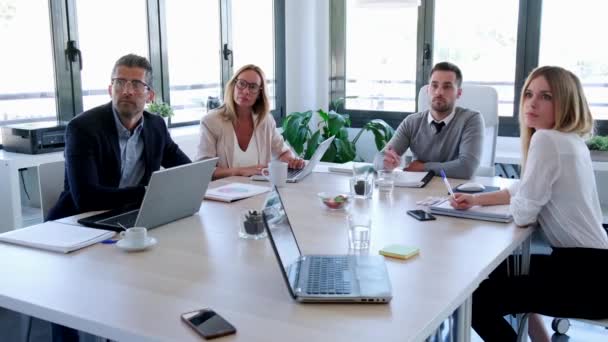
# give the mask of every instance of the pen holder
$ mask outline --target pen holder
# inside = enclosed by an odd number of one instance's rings
[[[247,210],[242,213],[240,219],[240,224],[239,237],[246,239],[251,239],[256,240],[265,238],[267,234],[265,230],[265,225],[263,219],[262,212],[255,210]]]

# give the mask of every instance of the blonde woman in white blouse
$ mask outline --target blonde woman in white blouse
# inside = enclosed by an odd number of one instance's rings
[[[608,317],[608,298],[603,267],[608,264],[608,237],[602,225],[602,215],[590,155],[583,138],[592,131],[593,121],[580,81],[574,74],[560,67],[546,66],[535,69],[526,80],[522,91],[519,114],[520,134],[522,145],[522,179],[509,189],[479,195],[457,194],[452,204],[455,208],[466,209],[474,205],[486,205],[509,204],[515,223],[523,227],[537,222],[553,249],[552,255],[532,255],[529,276],[507,277],[507,263],[503,263],[475,291],[473,299],[473,328],[486,341],[516,341],[516,333],[502,317],[509,314],[533,312],[555,317],[599,319]]]
[[[202,118],[200,128],[200,140],[196,160],[218,157],[218,163],[213,178],[217,179],[230,176],[249,176],[257,174],[273,159],[277,159],[287,163],[290,168],[301,168],[305,165],[303,160],[294,156],[277,130],[275,120],[270,114],[270,104],[267,94],[265,76],[262,69],[255,65],[249,64],[240,68],[227,83],[224,94],[224,105],[210,112]]]

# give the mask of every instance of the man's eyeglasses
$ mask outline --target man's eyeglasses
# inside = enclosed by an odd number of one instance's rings
[[[249,89],[251,93],[257,93],[261,90],[261,86],[255,83],[250,83],[246,81],[241,79],[237,79],[235,84],[238,89],[243,90],[247,87]]]
[[[137,80],[130,80],[119,78],[113,78],[112,81],[113,86],[118,90],[124,90],[128,84],[130,84],[134,92],[142,93],[151,88],[144,82]]]

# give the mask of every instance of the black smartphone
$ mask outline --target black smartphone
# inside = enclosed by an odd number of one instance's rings
[[[428,213],[423,210],[408,210],[407,213],[408,214],[416,219],[420,221],[423,221],[436,220],[436,217]]]
[[[226,320],[214,311],[208,308],[203,309],[181,314],[182,320],[183,320],[199,334],[206,339],[210,339],[236,333],[236,328]]]

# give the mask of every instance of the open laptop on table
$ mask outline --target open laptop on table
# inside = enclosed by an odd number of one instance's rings
[[[150,229],[194,214],[199,211],[204,196],[216,165],[218,159],[214,158],[153,172],[141,206],[122,208],[110,211],[80,219],[78,223],[86,226],[117,231],[123,230],[122,226],[126,228],[138,226]]]
[[[273,191],[269,194],[263,211],[264,220],[269,237],[289,292],[294,299],[300,302],[335,302],[380,303],[388,303],[392,298],[391,285],[383,257],[379,256],[355,255],[302,255],[276,186]]]
[[[316,150],[310,159],[306,163],[305,167],[301,169],[288,169],[287,180],[285,180],[289,183],[295,183],[299,181],[308,175],[312,172],[327,150],[331,144],[334,138],[334,135],[319,144]],[[251,177],[252,180],[261,181],[267,181],[268,179],[261,175],[255,175]]]

